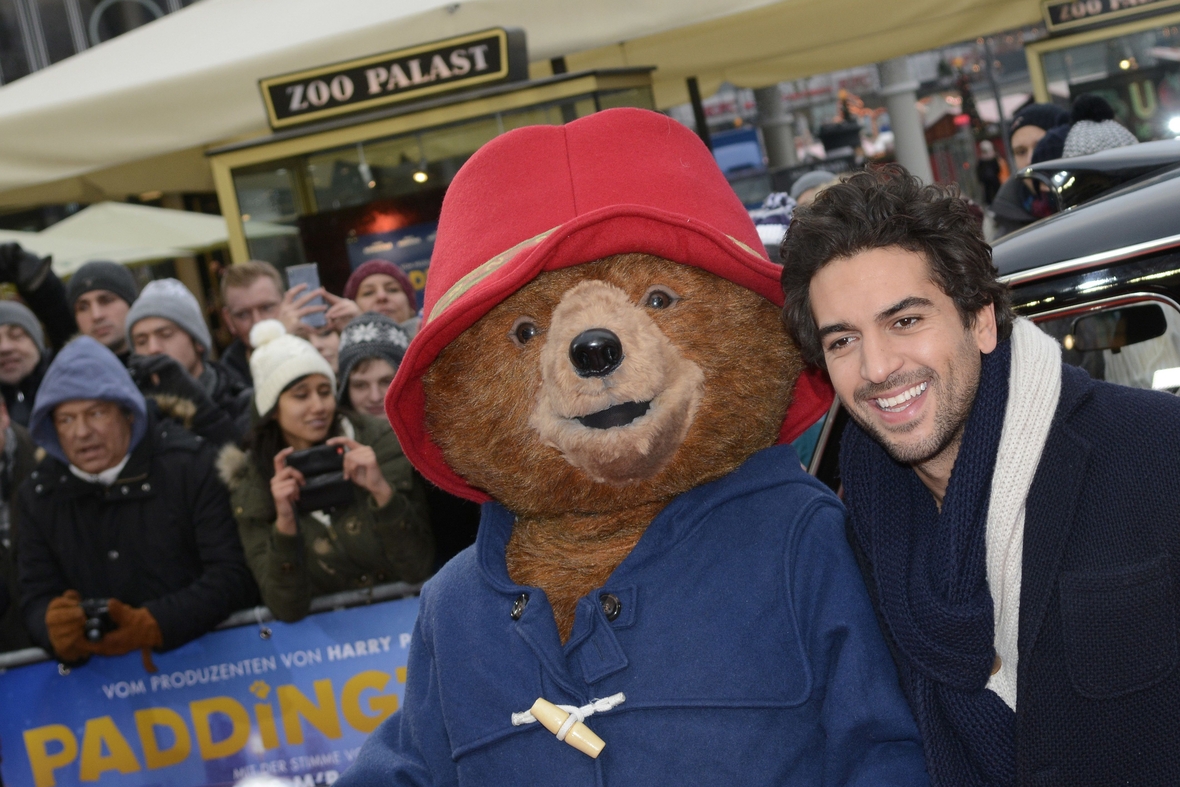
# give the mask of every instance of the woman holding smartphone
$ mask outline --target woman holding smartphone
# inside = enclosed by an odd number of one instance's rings
[[[294,621],[306,616],[312,597],[396,581],[417,582],[426,578],[433,565],[434,549],[423,492],[386,421],[339,411],[336,404],[335,375],[326,360],[307,341],[288,334],[277,319],[255,324],[250,336],[254,350],[249,361],[255,384],[254,398],[259,417],[246,440],[246,452],[229,445],[220,456],[219,469],[231,493],[231,501],[250,567],[262,592],[263,601],[279,620]],[[336,447],[300,455],[313,464],[343,450],[342,461],[336,464],[343,478],[329,478],[325,472],[308,479],[287,458],[320,446]],[[308,510],[315,500],[332,501],[319,510]],[[306,489],[307,505],[300,505]]]

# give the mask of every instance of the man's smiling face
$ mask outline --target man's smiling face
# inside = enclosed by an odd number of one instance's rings
[[[827,263],[810,281],[810,300],[828,371],[839,398],[855,420],[880,443],[897,462],[920,466],[956,450],[973,402],[980,374],[981,353],[989,353],[997,346],[993,306],[989,304],[975,314],[974,325],[966,327],[953,301],[932,280],[924,256],[895,247],[873,249]]]

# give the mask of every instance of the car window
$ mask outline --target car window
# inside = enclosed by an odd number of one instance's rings
[[[1123,300],[1108,306],[1087,307],[1064,314],[1035,319],[1040,327],[1062,344],[1062,360],[1086,370],[1093,378],[1136,388],[1163,390],[1173,393],[1180,393],[1180,313],[1172,303],[1151,299],[1136,301]]]

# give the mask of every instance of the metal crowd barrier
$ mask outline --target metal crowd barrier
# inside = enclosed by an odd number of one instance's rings
[[[417,595],[423,584],[395,582],[352,591],[345,591],[314,598],[311,602],[309,614],[331,611]],[[271,611],[264,605],[237,611],[215,628],[219,630],[254,625],[259,626],[259,636],[265,640],[270,637],[270,630],[264,624],[275,620]],[[41,648],[29,648],[0,654],[0,672],[17,667],[49,660],[54,658]]]

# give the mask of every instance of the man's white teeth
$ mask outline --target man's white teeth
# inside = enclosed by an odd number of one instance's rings
[[[879,398],[875,400],[877,404],[881,409],[889,411],[897,411],[903,408],[906,403],[926,390],[928,383],[923,382],[895,396],[888,398]]]

